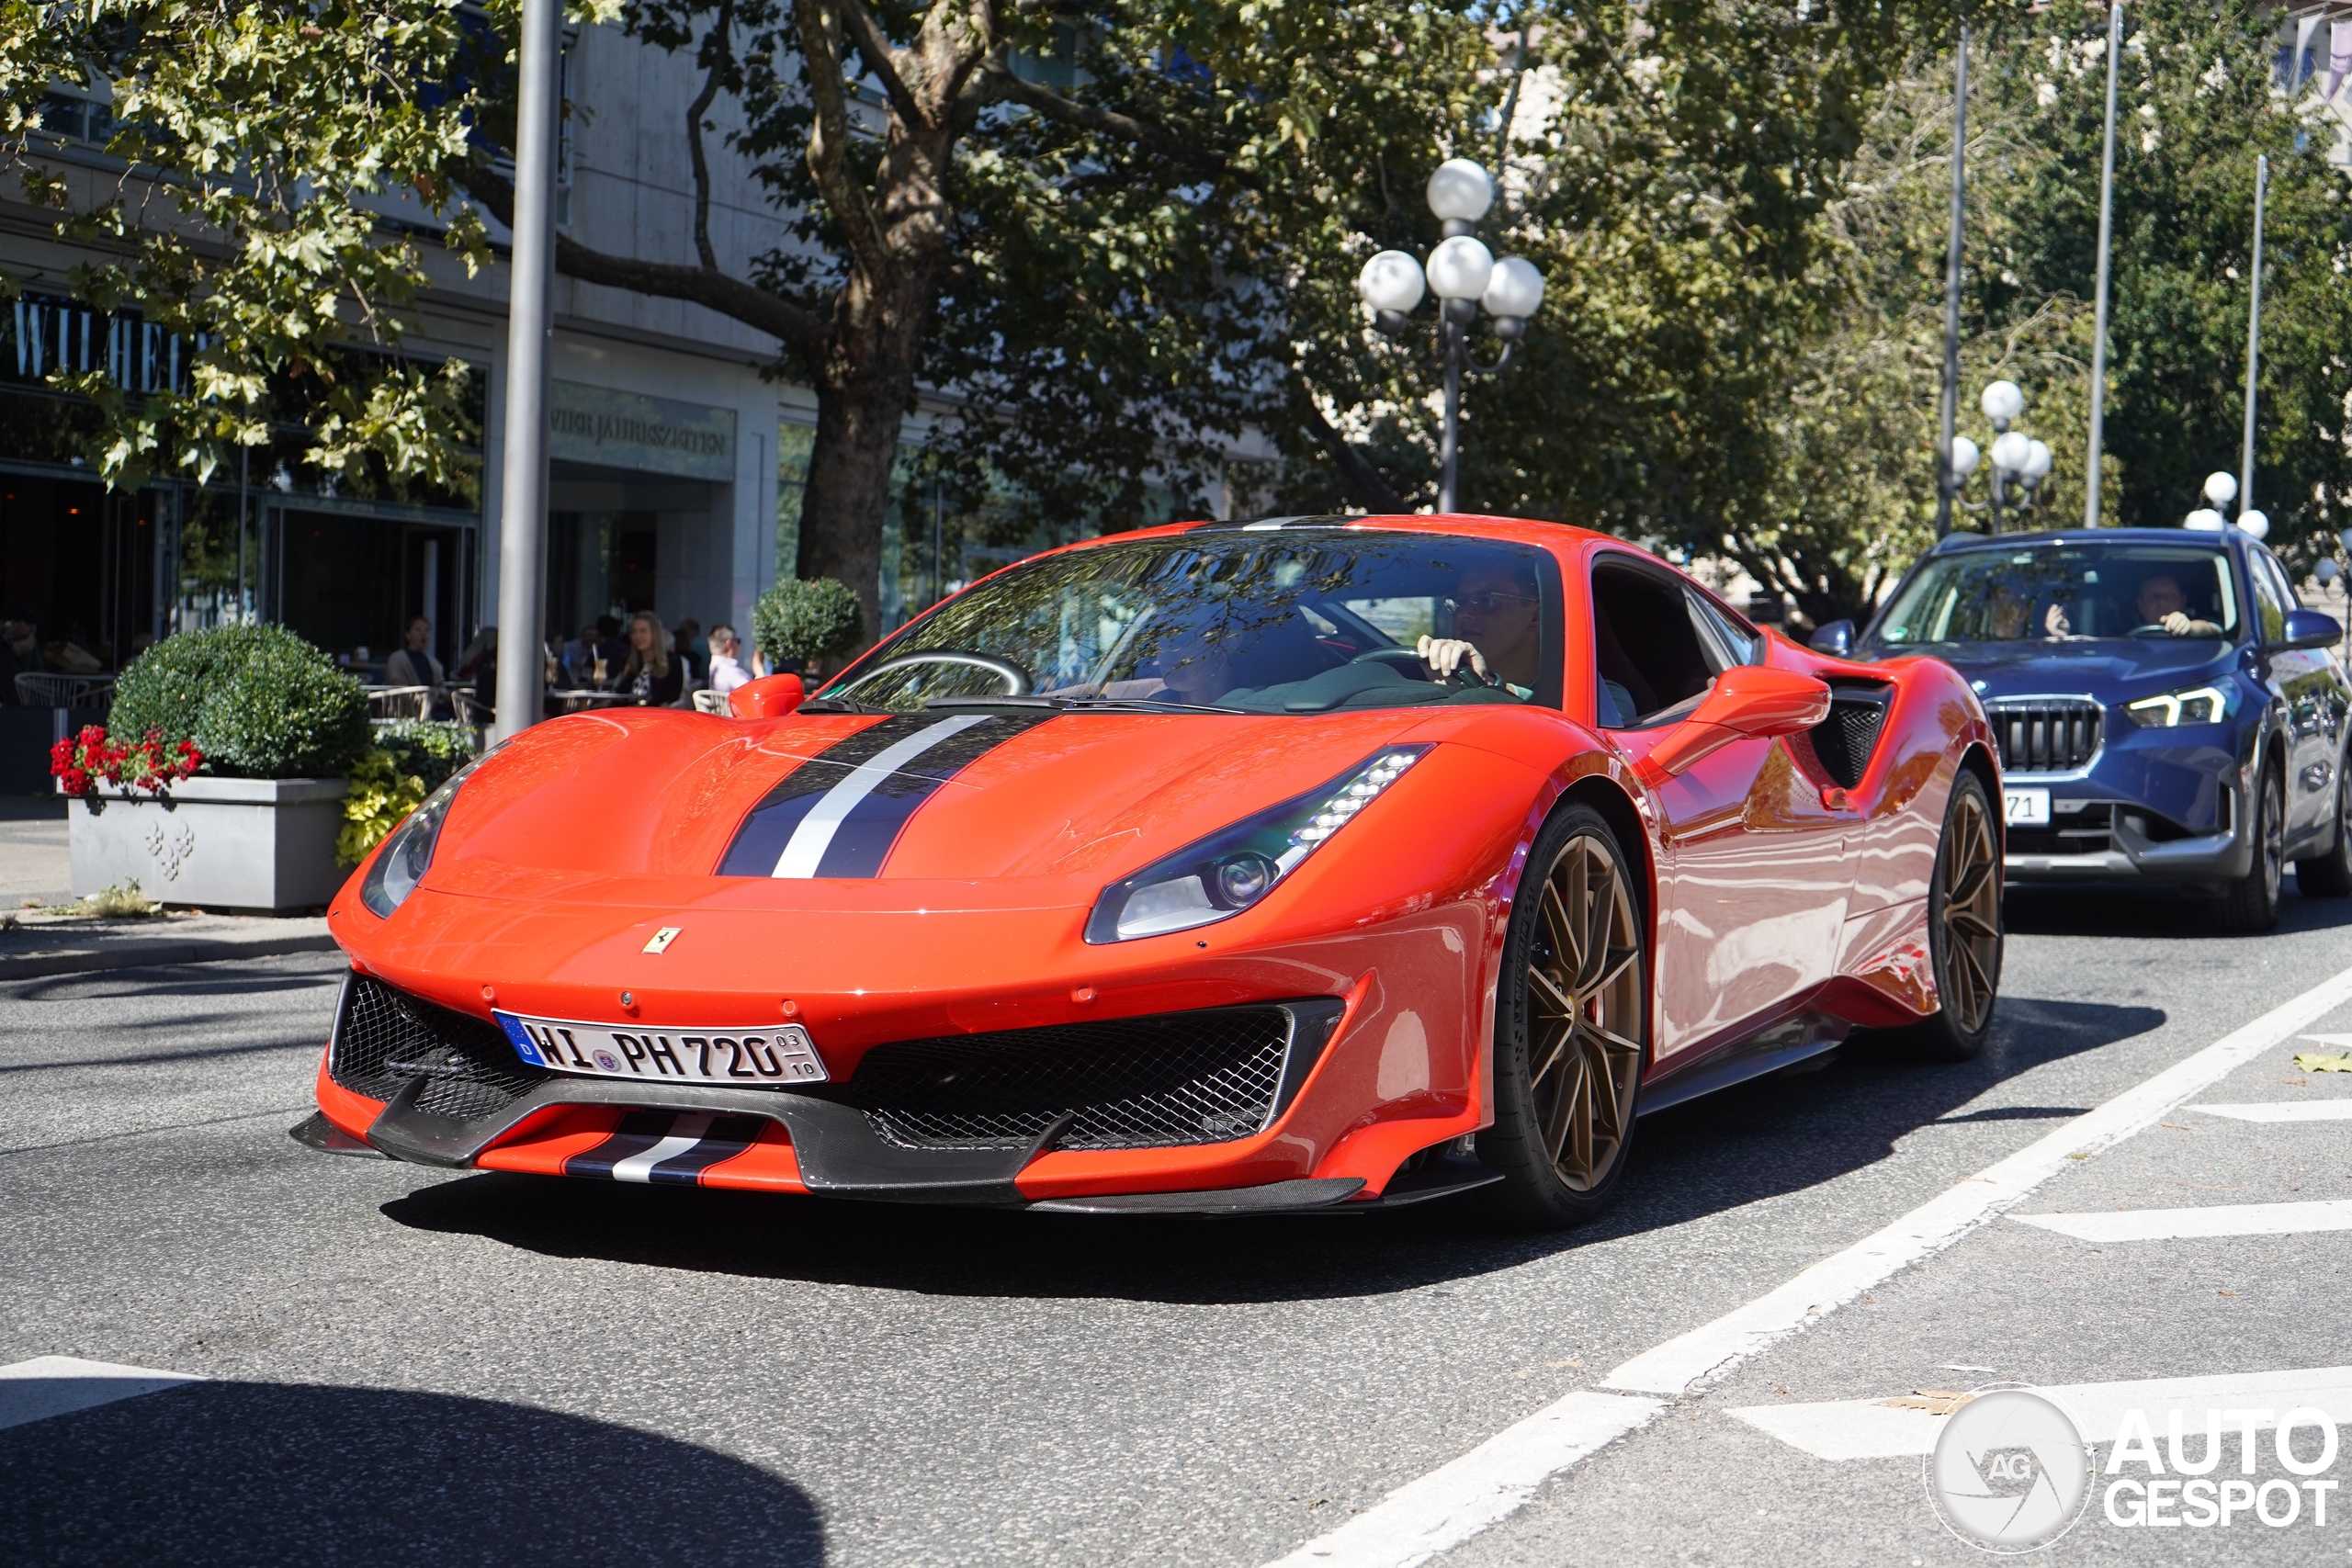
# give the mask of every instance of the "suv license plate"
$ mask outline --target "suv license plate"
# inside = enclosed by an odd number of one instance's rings
[[[825,1082],[830,1077],[806,1030],[797,1024],[744,1029],[616,1029],[608,1025],[523,1017],[500,1011],[493,1015],[525,1062],[569,1074],[678,1082],[741,1085]]]
[[[2005,818],[2009,826],[2047,826],[2051,820],[2051,792],[2046,789],[2004,787]]]

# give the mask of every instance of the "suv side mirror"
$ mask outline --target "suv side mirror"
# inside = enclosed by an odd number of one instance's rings
[[[729,695],[729,709],[732,716],[741,718],[779,717],[794,713],[805,698],[806,688],[801,676],[790,673],[782,673],[759,678],[736,688]]]
[[[1812,650],[1841,658],[1850,656],[1856,634],[1855,622],[1842,619],[1823,625],[1815,631],[1808,641]]]
[[[1744,666],[1726,670],[1690,717],[1668,731],[1643,760],[1637,770],[1653,786],[1689,769],[1713,752],[1744,739],[1786,735],[1811,728],[1827,717],[1832,697],[1826,682],[1811,676],[1770,667]]]
[[[2288,611],[2284,621],[2283,635],[2277,646],[2289,649],[2302,649],[2332,647],[2342,641],[2345,636],[2344,626],[2333,616],[2324,612],[2300,608]]]

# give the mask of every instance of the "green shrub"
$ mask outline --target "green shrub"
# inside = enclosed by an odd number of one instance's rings
[[[754,645],[773,667],[786,660],[808,661],[848,652],[858,645],[864,635],[862,609],[854,592],[836,579],[780,581],[756,601],[751,615]]]
[[[190,739],[203,755],[203,773],[225,776],[283,778],[342,775],[371,747],[368,703],[360,684],[300,636],[279,626],[227,626],[175,635],[146,650],[123,673],[109,718],[110,738],[137,738],[154,728],[166,745]]]
[[[376,727],[374,739],[377,747],[390,753],[399,774],[418,776],[427,795],[475,758],[474,739],[469,728],[454,722],[407,719]]]

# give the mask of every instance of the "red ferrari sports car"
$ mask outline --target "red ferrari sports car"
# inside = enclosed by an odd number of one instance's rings
[[[1854,1028],[1908,1029],[1930,1053],[1969,1055],[1987,1032],[2002,956],[1998,753],[1970,689],[1932,659],[1858,665],[1795,647],[1651,556],[1604,535],[1501,518],[1410,516],[1183,525],[1091,540],[1016,564],[928,611],[805,699],[797,676],[739,690],[732,716],[640,708],[560,717],[496,748],[415,811],[340,892],[329,919],[352,964],[302,1141],[430,1165],[852,1197],[1091,1212],[1361,1211],[1470,1190],[1509,1222],[1557,1226],[1596,1214],[1622,1182],[1637,1116],[1830,1049]]]

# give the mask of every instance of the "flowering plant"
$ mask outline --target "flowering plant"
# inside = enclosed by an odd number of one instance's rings
[[[149,728],[140,739],[119,744],[112,741],[103,728],[88,725],[74,737],[57,741],[51,749],[51,770],[67,794],[79,797],[93,795],[98,783],[108,782],[157,795],[171,784],[192,775],[204,759],[191,739],[167,745],[157,729]]]

